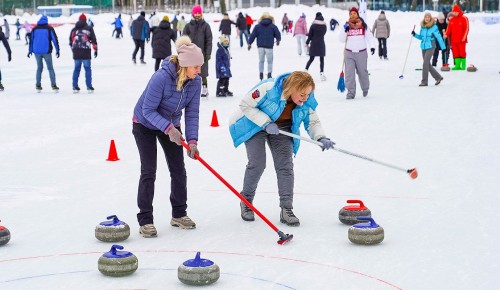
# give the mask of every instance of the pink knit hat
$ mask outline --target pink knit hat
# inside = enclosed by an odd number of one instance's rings
[[[178,55],[179,65],[182,67],[188,67],[200,65],[200,66],[204,64],[204,57],[200,48],[196,44],[192,43],[188,36],[181,36],[176,42],[176,47]]]
[[[202,9],[200,5],[195,5],[192,9],[192,15],[198,14],[202,14],[202,12],[203,14]]]

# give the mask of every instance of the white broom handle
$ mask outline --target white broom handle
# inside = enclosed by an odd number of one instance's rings
[[[375,160],[369,157],[365,156],[345,150],[340,148],[334,147],[331,148],[339,152],[343,153],[369,161],[388,167],[398,170],[400,170],[408,173],[409,171],[410,170],[406,169],[381,161]],[[298,139],[323,147],[323,145],[321,142],[317,141],[288,132],[287,131],[279,130],[279,133],[290,137]]]

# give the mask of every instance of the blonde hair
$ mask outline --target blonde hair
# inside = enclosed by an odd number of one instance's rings
[[[179,64],[178,56],[176,55],[172,55],[169,60],[169,62],[172,62],[176,64],[176,70],[178,74],[177,83],[176,87],[178,91],[181,91],[184,83],[186,81],[187,77],[187,67],[181,67]]]
[[[313,92],[315,89],[315,84],[313,79],[309,73],[301,71],[294,71],[287,77],[283,83],[283,87],[282,96],[285,96],[286,99],[290,98],[291,94],[295,92],[298,92],[311,86]]]

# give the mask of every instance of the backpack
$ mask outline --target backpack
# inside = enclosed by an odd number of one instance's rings
[[[83,30],[81,29],[77,29],[79,30],[75,30],[74,35],[72,41],[72,49],[78,49],[76,48],[83,49],[91,49],[89,38],[88,34]]]

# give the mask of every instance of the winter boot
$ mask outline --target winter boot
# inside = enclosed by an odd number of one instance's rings
[[[80,89],[78,86],[74,86],[73,88],[73,92],[75,93],[79,93]]]
[[[87,88],[88,93],[93,93],[94,92],[94,88],[91,86]]]
[[[42,90],[42,89],[41,85],[36,85],[36,88],[37,92],[41,92]]]
[[[146,64],[146,63],[142,58],[140,61],[141,64]]]
[[[255,220],[254,213],[244,202],[240,201],[241,218],[245,221],[253,221]]]
[[[461,70],[466,70],[467,66],[466,68],[466,58],[461,58],[460,69]]]
[[[455,58],[454,60],[454,64],[455,66],[451,69],[454,70],[460,70],[461,68],[461,58]]]
[[[228,90],[226,90],[226,96],[231,97],[234,95],[233,92],[232,92]]]
[[[52,88],[54,92],[58,92],[59,91],[59,87],[56,86],[58,85],[52,85]]]
[[[321,71],[320,76],[321,81],[326,81],[326,77],[324,73],[322,72]]]
[[[142,236],[146,238],[150,238],[157,237],[157,231],[154,225],[152,224],[148,224],[141,226],[139,232]]]
[[[4,87],[1,83],[0,81],[0,91],[3,91],[4,89]]]
[[[262,82],[263,79],[263,73],[259,73],[259,77]]]
[[[194,229],[196,226],[195,222],[193,221],[186,215],[186,216],[179,218],[172,218],[170,224],[175,227],[179,227],[183,229]]]
[[[291,209],[282,208],[281,210],[280,217],[280,222],[290,226],[299,226],[300,224],[299,219],[296,217]]]
[[[208,97],[209,93],[208,90],[207,85],[203,85],[202,88],[201,97]]]
[[[132,60],[135,65],[136,63],[136,59],[134,57]]]
[[[272,78],[272,72],[268,72],[267,76],[268,80],[270,78]]]

